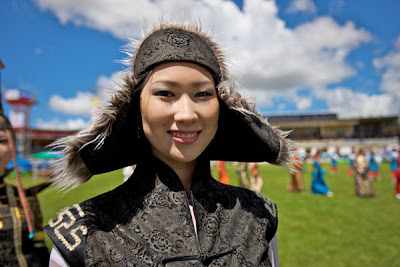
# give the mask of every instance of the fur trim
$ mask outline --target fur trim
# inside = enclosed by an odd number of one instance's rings
[[[106,137],[110,135],[112,126],[116,119],[118,113],[126,107],[130,102],[130,97],[131,91],[134,87],[134,82],[126,74],[125,80],[125,84],[121,89],[117,90],[110,101],[109,105],[101,108],[100,116],[97,121],[92,121],[90,126],[74,135],[61,138],[57,140],[49,146],[49,148],[56,151],[60,154],[66,156],[56,161],[56,162],[53,168],[54,177],[53,175],[52,183],[58,188],[68,191],[89,180],[93,175],[83,161],[80,155],[81,149],[90,144],[94,143],[96,144],[95,148],[100,149],[104,143]]]
[[[296,152],[293,149],[294,145],[293,141],[287,138],[291,131],[283,131],[279,129],[276,127],[272,127],[276,133],[279,137],[280,141],[280,150],[277,159],[272,164],[276,165],[283,166],[291,171],[293,167],[292,167],[291,163],[293,162],[293,158]]]

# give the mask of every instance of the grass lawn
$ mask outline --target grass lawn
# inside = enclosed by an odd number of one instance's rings
[[[336,195],[332,198],[311,194],[310,187],[311,165],[306,165],[306,171],[303,175],[306,189],[305,193],[296,193],[288,192],[286,187],[290,179],[288,170],[270,165],[260,165],[260,172],[265,181],[262,193],[278,204],[279,225],[277,234],[280,260],[282,266],[400,266],[399,254],[400,240],[400,200],[394,199],[394,187],[389,170],[389,165],[385,163],[381,164],[382,180],[373,182],[374,189],[378,196],[374,198],[359,198],[354,195],[354,180],[346,177],[347,165],[343,162],[339,167],[339,174],[330,177],[328,164],[323,164],[323,168],[327,171],[326,179],[329,187]],[[39,194],[45,225],[50,218],[55,218],[58,211],[65,207],[77,203],[111,189],[123,182],[122,169],[111,173],[95,176],[89,182],[66,194],[59,193],[53,188],[48,188]],[[236,166],[227,164],[231,185],[238,185],[238,176],[235,171]],[[215,178],[217,173],[213,168],[212,172]],[[51,243],[48,239],[48,246],[51,247]]]

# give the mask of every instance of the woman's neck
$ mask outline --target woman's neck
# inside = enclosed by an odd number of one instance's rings
[[[197,161],[196,159],[195,161],[189,162],[179,162],[175,161],[171,162],[162,161],[165,163],[177,174],[183,186],[188,197],[189,199],[191,195],[191,184],[194,172],[196,167]]]
[[[191,196],[191,185],[193,177],[194,171],[195,170],[197,161],[193,161],[193,162],[184,163],[176,164],[176,166],[170,166],[176,173],[180,179],[182,183],[188,197],[189,199]]]

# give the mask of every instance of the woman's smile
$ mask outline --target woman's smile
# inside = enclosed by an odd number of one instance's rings
[[[189,144],[195,142],[198,138],[201,132],[202,131],[184,131],[186,132],[180,131],[169,131],[167,132],[171,135],[172,139],[179,143],[185,144]]]

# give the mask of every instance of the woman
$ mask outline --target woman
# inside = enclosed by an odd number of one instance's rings
[[[395,184],[394,182],[395,188],[395,195],[396,199],[400,199],[400,157],[398,157],[398,163],[397,167],[398,166],[396,171],[394,175],[395,181],[394,179]]]
[[[248,190],[218,183],[210,174],[210,160],[241,161],[266,161],[281,165],[290,161],[288,142],[279,130],[270,127],[254,108],[232,90],[223,56],[219,47],[209,36],[193,26],[173,25],[161,25],[149,33],[130,55],[134,55],[128,62],[132,67],[132,74],[127,74],[124,86],[118,92],[95,124],[74,136],[65,138],[56,143],[56,147],[63,150],[66,155],[60,162],[55,183],[62,187],[73,187],[88,180],[92,175],[107,172],[137,163],[133,176],[118,188],[65,210],[45,228],[54,244],[52,259],[62,265],[64,260],[71,266],[200,266],[205,265],[224,266],[268,266],[277,261],[277,255],[269,247],[276,247],[276,243],[271,243],[277,228],[277,216],[275,204],[267,198]]]
[[[379,166],[381,159],[380,161],[380,157],[377,153],[377,152],[372,151],[369,158],[369,170],[368,175],[370,180],[377,179],[375,180],[380,181],[381,179],[380,166]]]
[[[375,193],[373,189],[371,181],[368,176],[369,164],[363,149],[360,149],[357,154],[356,158],[354,162],[355,176],[354,175],[355,183],[355,192],[356,196],[360,196],[373,197],[375,196]]]
[[[290,183],[287,187],[290,192],[303,192],[304,190],[303,174],[303,163],[301,158],[297,155],[293,156],[293,160],[291,172],[291,179]]]
[[[338,172],[338,164],[339,154],[340,156],[338,149],[337,152],[333,152],[333,154],[331,156],[331,169],[330,174],[332,175],[336,175]]]
[[[229,184],[229,178],[228,173],[226,169],[226,165],[225,161],[218,161],[216,165],[218,173],[219,178],[219,182],[223,183],[224,184]]]
[[[323,170],[319,161],[320,159],[320,151],[317,151],[313,158],[314,158],[312,177],[312,193],[325,195],[329,197],[333,197],[333,192],[331,192],[326,184],[325,179],[325,170]]]
[[[354,163],[356,156],[354,152],[354,148],[353,147],[351,152],[348,156],[348,163],[349,163],[347,171],[347,175],[350,179],[353,175]]]
[[[253,162],[249,164],[250,166],[249,188],[249,189],[254,191],[257,192],[261,192],[263,184],[263,179],[260,174],[258,168],[258,164],[257,162]]]
[[[248,188],[249,184],[248,164],[247,162],[246,162],[238,162],[236,171],[239,175],[239,186],[246,188]]]

